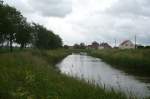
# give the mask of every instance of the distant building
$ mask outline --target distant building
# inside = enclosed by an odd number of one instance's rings
[[[98,49],[99,45],[99,43],[98,43],[95,41],[94,41],[91,46],[92,48],[97,49]]]
[[[107,43],[102,43],[99,45],[99,49],[108,49],[113,48]]]
[[[131,49],[135,48],[135,46],[132,41],[128,40],[126,40],[122,42],[119,46],[120,49]]]
[[[98,44],[95,40],[92,44],[93,45],[88,45],[88,49],[98,49],[99,47],[99,42]]]

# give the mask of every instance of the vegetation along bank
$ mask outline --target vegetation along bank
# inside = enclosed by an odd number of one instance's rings
[[[83,81],[77,80],[73,78],[65,76],[65,75],[59,73],[54,66],[56,63],[69,54],[70,54],[70,51],[64,50],[43,51],[35,50],[26,51],[9,53],[1,53],[0,62],[0,98],[3,99],[55,99],[105,99],[126,99],[126,98],[123,94],[114,92],[115,91],[107,91],[104,89],[97,86],[92,85],[88,84]]]
[[[126,50],[110,49],[108,50],[92,50],[88,51],[89,55],[100,58],[104,61],[110,64],[112,64],[112,66],[123,70],[124,71],[126,71],[128,73],[134,74],[136,75],[149,77],[150,75],[150,50],[148,49],[139,49],[133,50],[135,49]]]

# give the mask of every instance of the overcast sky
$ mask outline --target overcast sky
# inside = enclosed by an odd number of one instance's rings
[[[22,12],[25,17],[27,17],[27,20],[31,22],[36,22],[43,25],[57,34],[60,35],[64,42],[64,44],[71,44],[83,42],[87,44],[88,44],[93,41],[103,42],[107,42],[111,44],[114,44],[116,38],[118,44],[127,39],[134,41],[134,38],[136,34],[137,36],[137,42],[143,44],[150,45],[150,0],[4,0],[4,2],[9,4],[10,5],[15,7]]]

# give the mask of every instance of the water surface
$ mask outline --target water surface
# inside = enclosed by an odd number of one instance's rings
[[[61,72],[69,76],[76,77],[80,79],[84,79],[84,80],[94,84],[97,84],[104,87],[105,86],[108,90],[111,88],[115,89],[116,91],[120,90],[119,91],[123,92],[128,95],[132,93],[140,98],[141,98],[145,97],[150,96],[150,83],[145,83],[136,79],[135,77],[127,74],[122,71],[116,69],[111,66],[112,65],[107,64],[100,59],[99,58],[95,58],[90,56],[77,54],[72,54],[67,57],[61,62],[58,64],[57,65]]]

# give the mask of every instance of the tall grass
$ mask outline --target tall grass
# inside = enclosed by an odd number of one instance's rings
[[[112,66],[125,70],[125,71],[130,73],[144,76],[148,76],[149,78],[150,74],[150,50],[145,50],[147,49],[141,50],[114,50],[110,49],[112,50],[93,50],[89,52],[92,56],[100,58],[105,61],[111,64],[112,64]]]
[[[107,91],[97,86],[92,85],[85,83],[85,82],[74,79],[61,74],[54,69],[54,64],[70,53],[70,52],[65,50],[43,51],[34,50],[30,51],[18,52],[10,53],[6,53],[0,54],[0,99],[126,99],[126,98],[123,94],[114,92],[115,91]]]

